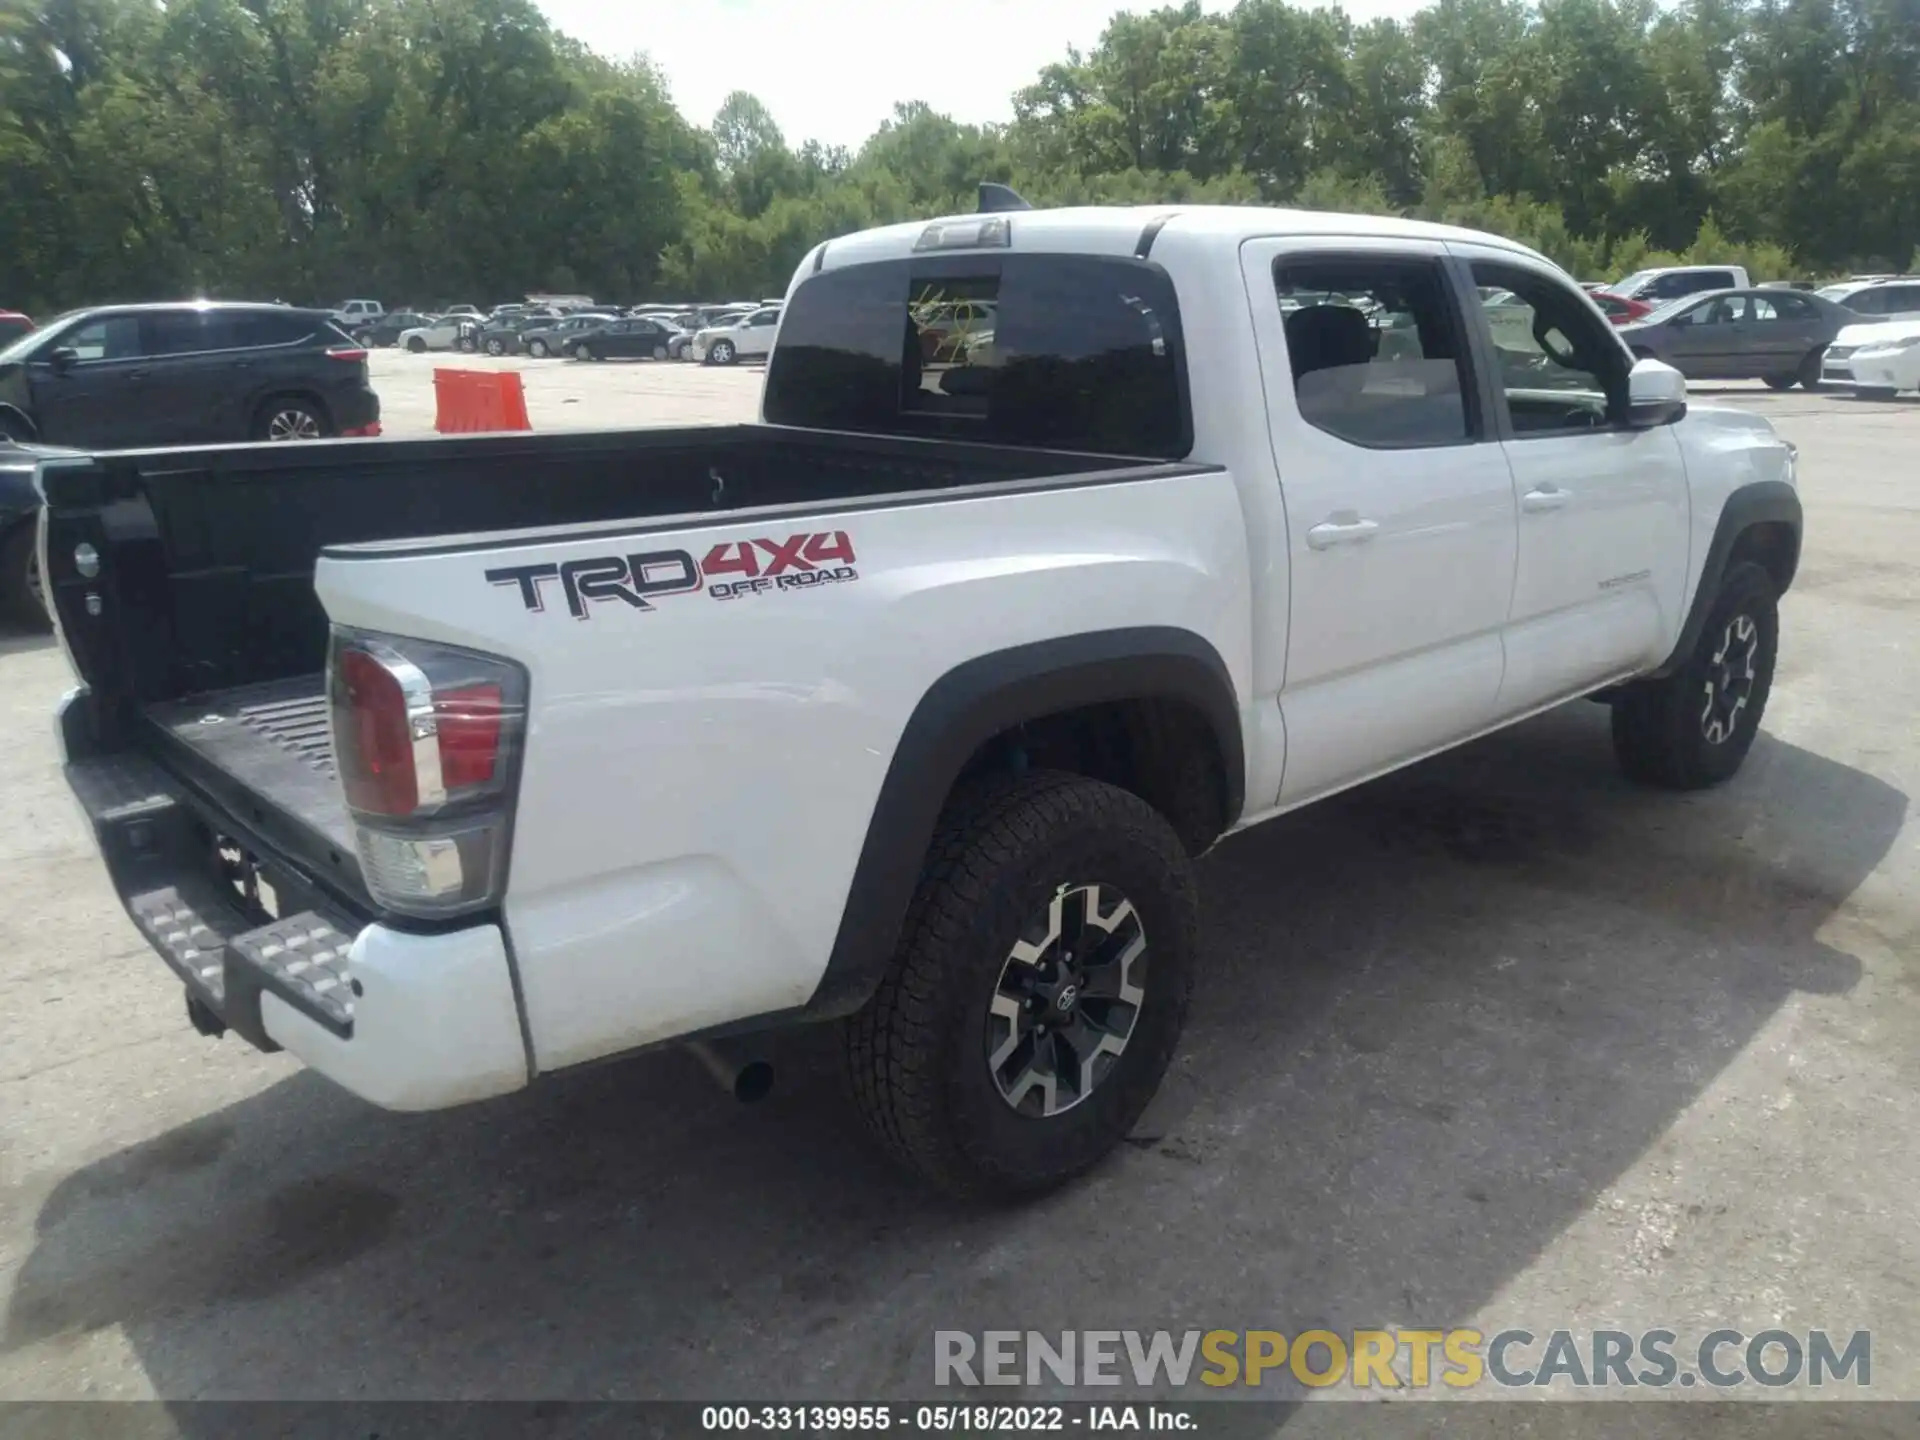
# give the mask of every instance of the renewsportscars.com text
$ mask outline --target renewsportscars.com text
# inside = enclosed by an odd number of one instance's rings
[[[1612,1388],[1865,1387],[1871,1384],[1871,1332],[1718,1329],[1690,1339],[1665,1328],[1641,1332],[1508,1329],[1491,1333],[1459,1328],[1446,1330],[1162,1331],[937,1331],[934,1336],[934,1381],[938,1386],[1098,1386],[1173,1387],[1348,1386],[1355,1389]]]

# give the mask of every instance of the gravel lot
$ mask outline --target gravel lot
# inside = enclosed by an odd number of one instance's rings
[[[1582,703],[1223,844],[1202,866],[1210,937],[1184,1053],[1136,1140],[1090,1181],[1024,1210],[976,1211],[929,1202],[866,1149],[807,1035],[771,1101],[738,1109],[679,1051],[599,1067],[466,1112],[404,1118],[371,1109],[289,1062],[190,1032],[176,985],[123,918],[56,773],[47,715],[69,672],[49,640],[0,636],[0,1396],[873,1398],[928,1390],[935,1328],[1451,1326],[1873,1329],[1873,1394],[1920,1399],[1920,1244],[1912,1099],[1920,1074],[1920,852],[1907,798],[1920,784],[1920,499],[1914,490],[1920,407],[1727,387],[1717,397],[1764,411],[1800,446],[1809,534],[1765,731],[1743,776],[1720,792],[1679,798],[1630,788],[1614,772],[1602,708]],[[758,375],[673,365],[522,362],[535,429],[752,418]],[[432,361],[382,353],[375,361],[390,436],[430,429]],[[1524,1408],[1477,1419],[1474,1434],[1523,1433]]]

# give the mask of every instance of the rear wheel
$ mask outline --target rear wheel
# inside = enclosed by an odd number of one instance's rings
[[[428,346],[424,339],[418,335],[408,339],[407,346],[409,352],[417,355],[426,353]]]
[[[551,352],[546,342],[542,339],[537,338],[530,341],[528,346],[529,352],[534,358],[547,358]]]
[[[471,335],[462,335],[456,343],[456,348],[463,353],[475,353],[478,349],[478,341]]]
[[[1092,1167],[1132,1130],[1165,1074],[1185,1018],[1197,947],[1197,898],[1191,860],[1169,823],[1136,795],[1069,773],[1031,772],[956,796],[941,818],[892,968],[866,1006],[843,1024],[847,1074],[857,1107],[884,1148],[923,1179],[956,1195],[1033,1193],[1059,1184]]]
[[[1739,770],[1757,734],[1774,674],[1778,637],[1777,593],[1771,575],[1758,564],[1743,561],[1730,569],[1691,653],[1673,673],[1657,681],[1637,682],[1623,687],[1612,708],[1612,736],[1617,759],[1630,778],[1672,789],[1699,789],[1722,783]]]
[[[505,353],[505,344],[500,338],[494,337],[486,340],[486,352],[493,357],[502,357]]]
[[[312,397],[295,395],[271,397],[256,412],[254,435],[255,440],[278,442],[315,440],[327,437],[332,431],[330,419],[324,407]]]
[[[661,361],[668,358],[668,352],[666,346],[662,345],[655,345],[653,352],[653,358],[657,361]]]
[[[574,358],[578,361],[589,361],[597,358],[591,347],[583,342],[576,345],[573,352]]]
[[[29,520],[16,525],[0,536],[0,621],[42,631],[49,626],[49,613],[45,603],[38,560],[36,524]]]

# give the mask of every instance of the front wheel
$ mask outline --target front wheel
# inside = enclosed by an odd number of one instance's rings
[[[1758,564],[1743,561],[1730,568],[1690,655],[1668,677],[1624,686],[1612,706],[1612,738],[1617,759],[1629,778],[1671,789],[1702,789],[1721,783],[1738,772],[1758,732],[1774,674],[1778,640],[1777,590],[1769,573]]]
[[[736,358],[736,350],[731,341],[721,340],[715,342],[709,351],[708,358],[711,363],[722,366],[733,364]]]
[[[1762,377],[1763,381],[1769,389],[1776,391],[1785,391],[1791,389],[1795,382],[1795,377],[1791,375],[1768,375]]]
[[[1191,860],[1168,821],[1138,797],[1110,785],[1070,774],[1036,771],[986,784],[951,800],[937,828],[892,968],[864,1008],[843,1023],[845,1068],[857,1109],[895,1160],[944,1191],[960,1196],[1029,1194],[1055,1186],[1093,1167],[1130,1132],[1161,1083],[1185,1020],[1197,948],[1197,895]]]
[[[462,353],[475,354],[479,348],[477,342],[472,336],[461,336],[457,342],[457,349]]]
[[[528,347],[530,355],[536,358],[548,358],[550,350],[546,342],[540,339],[531,340]]]
[[[417,355],[427,353],[428,345],[422,337],[415,336],[408,341],[407,346],[409,352]]]
[[[653,358],[657,361],[661,361],[668,358],[668,353],[667,348],[663,345],[655,345],[653,352]]]
[[[592,349],[585,343],[576,344],[573,352],[574,358],[578,361],[588,361],[596,358]]]
[[[486,350],[489,356],[497,358],[505,354],[505,343],[497,337],[488,339],[486,343]]]
[[[1822,385],[1822,374],[1825,346],[1819,346],[1810,351],[1802,360],[1797,370],[1795,377],[1803,390],[1810,392],[1818,391]]]
[[[29,520],[17,524],[0,536],[0,621],[37,630],[47,629],[50,621],[38,563],[36,522]]]

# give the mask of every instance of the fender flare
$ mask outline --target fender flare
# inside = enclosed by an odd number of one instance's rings
[[[1245,765],[1240,708],[1228,669],[1214,646],[1193,632],[1171,627],[1141,627],[1086,633],[1023,645],[970,659],[944,674],[921,698],[903,730],[878,794],[827,965],[804,1011],[820,1017],[848,1014],[866,1002],[889,966],[941,812],[964,766],[986,741],[1025,721],[1093,704],[1148,698],[1176,699],[1192,704],[1206,718],[1221,753],[1226,789],[1225,827],[1237,820],[1244,805]]]
[[[1692,653],[1717,597],[1731,556],[1742,534],[1758,524],[1784,523],[1793,537],[1780,590],[1784,595],[1797,571],[1803,526],[1803,508],[1796,489],[1782,480],[1766,480],[1744,485],[1730,495],[1722,508],[1679,640],[1665,662],[1642,678],[1662,679],[1679,669]]]

